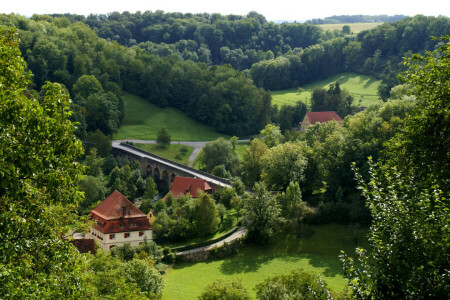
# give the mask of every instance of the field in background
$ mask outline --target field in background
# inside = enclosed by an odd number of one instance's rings
[[[321,27],[325,30],[332,30],[332,31],[336,29],[340,31],[340,29],[341,31],[343,26],[348,25],[350,26],[350,30],[351,32],[356,34],[360,32],[365,30],[369,30],[382,24],[384,23],[350,23],[346,24],[342,23],[344,24],[327,24],[317,25]]]
[[[156,140],[157,132],[160,128],[165,127],[168,129],[171,135],[172,141],[205,141],[217,139],[219,137],[229,138],[228,136],[215,132],[213,128],[199,123],[185,115],[182,111],[174,108],[165,108],[163,109],[152,104],[140,97],[128,93],[124,94],[125,106],[125,118],[122,125],[117,133],[112,138],[116,140],[127,139]]]
[[[379,96],[377,94],[377,89],[381,81],[371,76],[361,75],[353,73],[343,73],[327,79],[302,86],[302,91],[300,92],[298,88],[275,91],[271,91],[272,99],[272,104],[278,105],[279,107],[283,105],[295,105],[296,102],[301,101],[310,106],[310,102],[312,90],[317,87],[323,87],[328,90],[330,84],[337,82],[339,82],[341,89],[346,89],[354,97],[354,101],[353,105],[360,106],[369,106],[370,104],[379,100]]]
[[[356,230],[343,225],[331,224],[316,226],[304,226],[303,234],[301,239],[297,238],[295,234],[281,234],[267,246],[259,247],[249,245],[242,248],[238,254],[221,260],[192,263],[184,263],[178,264],[164,276],[165,284],[163,292],[163,299],[196,299],[203,291],[206,285],[219,278],[229,280],[240,278],[243,284],[255,299],[254,286],[270,276],[286,274],[293,270],[301,268],[309,272],[321,274],[327,283],[329,288],[337,292],[341,291],[347,283],[343,275],[341,264],[338,256],[342,250],[351,255],[357,246],[366,247],[365,236],[367,229]]]
[[[136,144],[135,142],[134,146],[146,151],[162,157],[182,164],[187,165],[189,156],[193,153],[194,147],[186,145],[178,144],[171,144],[166,147],[156,144]]]

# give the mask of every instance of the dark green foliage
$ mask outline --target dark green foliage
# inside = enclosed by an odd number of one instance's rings
[[[301,270],[293,271],[287,275],[281,275],[267,278],[263,282],[256,285],[255,290],[256,288],[257,299],[264,300],[293,299],[325,300],[334,299],[332,294],[325,283],[319,275],[314,275]]]
[[[336,84],[331,84],[327,92],[324,88],[318,87],[314,89],[312,94],[311,101],[311,110],[316,112],[325,111],[333,111],[337,112],[339,116],[343,118],[347,115],[353,112],[354,108],[352,108],[353,98],[346,90],[341,90],[338,82],[334,83]]]
[[[94,130],[96,131],[90,132],[88,133],[86,138],[83,142],[86,154],[90,152],[93,147],[97,150],[97,154],[101,157],[106,157],[111,154],[112,146],[112,142],[110,137],[104,134],[99,130]]]
[[[217,139],[217,140],[206,143],[198,157],[197,160],[202,165],[202,169],[208,172],[212,172],[215,168],[222,165],[224,169],[222,173],[227,172],[231,173],[232,175],[236,175],[238,171],[239,165],[237,154],[233,150],[231,142],[226,140],[222,138]],[[219,172],[218,168],[215,172]]]
[[[281,209],[274,196],[268,191],[264,183],[256,183],[254,193],[250,195],[251,196],[244,201],[244,213],[243,218],[245,226],[248,231],[248,238],[253,242],[259,244],[263,244],[279,230],[281,221]]]
[[[214,200],[208,194],[204,193],[198,197],[196,201],[195,218],[195,222],[196,230],[199,236],[207,237],[209,235],[216,232],[218,227],[217,211]]]
[[[213,282],[205,287],[204,292],[197,299],[204,300],[214,300],[218,299],[227,300],[246,300],[251,299],[249,293],[242,284],[239,280],[230,281],[226,281],[221,279],[217,279]]]
[[[158,130],[157,134],[157,138],[156,140],[157,144],[159,144],[165,147],[167,147],[169,144],[170,146],[171,138],[169,131],[165,127]]]
[[[88,214],[90,211],[92,209],[102,201],[104,200],[107,195],[107,189],[103,178],[99,177],[90,176],[86,176],[80,181],[79,186],[79,190],[84,193],[84,200],[80,202],[79,207],[79,214]]]

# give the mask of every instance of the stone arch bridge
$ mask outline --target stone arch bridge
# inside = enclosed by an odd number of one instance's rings
[[[229,180],[212,175],[205,172],[194,169],[156,155],[152,154],[128,144],[116,142],[112,142],[113,154],[126,157],[133,161],[138,161],[141,167],[143,173],[147,176],[153,176],[159,187],[165,187],[169,188],[175,177],[176,176],[199,178],[206,180],[214,190],[217,186],[230,187],[230,183]]]

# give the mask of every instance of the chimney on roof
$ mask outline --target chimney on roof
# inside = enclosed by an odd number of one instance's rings
[[[122,217],[125,217],[126,215],[126,206],[122,206]]]

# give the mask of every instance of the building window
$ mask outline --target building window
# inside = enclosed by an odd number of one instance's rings
[[[122,223],[120,223],[120,228],[123,228],[124,226],[124,224]]]
[[[115,234],[110,234],[110,239],[115,239]]]
[[[135,227],[138,225],[134,222],[130,222],[130,227]]]
[[[139,236],[141,236],[145,234],[143,232],[139,232]]]
[[[140,242],[139,241],[139,245],[142,245],[144,243]]]
[[[130,233],[124,233],[124,238],[126,238],[130,237]]]
[[[111,245],[110,244],[109,249],[111,249],[116,245]]]

